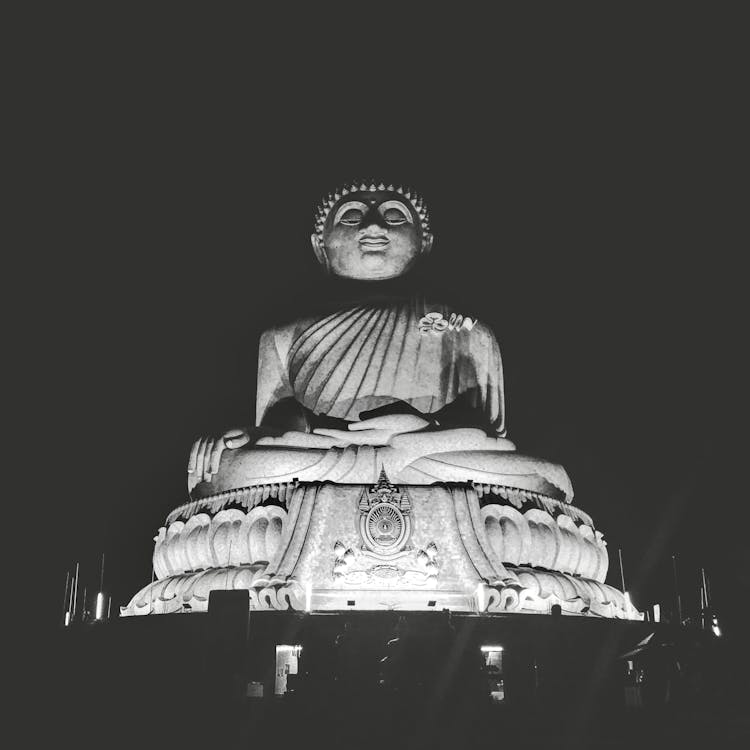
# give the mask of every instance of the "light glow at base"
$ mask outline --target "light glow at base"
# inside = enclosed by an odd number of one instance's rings
[[[103,619],[104,613],[104,596],[103,592],[98,592],[97,594],[95,614],[95,619],[99,620]]]
[[[483,652],[494,652],[503,651],[503,647],[500,645],[482,645],[479,649]]]
[[[476,591],[476,596],[478,611],[483,612],[485,608],[484,585],[483,583],[478,583]]]
[[[70,625],[70,621],[71,617],[70,615],[70,611],[66,611],[65,616],[65,625],[66,627]]]
[[[277,653],[281,653],[290,652],[297,656],[301,653],[302,649],[302,645],[294,645],[278,644],[276,648]]]
[[[721,635],[721,631],[719,626],[717,617],[715,615],[712,619],[712,628],[711,628],[715,636],[720,637]]]

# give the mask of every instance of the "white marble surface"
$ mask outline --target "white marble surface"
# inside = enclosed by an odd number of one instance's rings
[[[362,492],[369,486],[328,484],[300,484],[292,491],[287,510],[274,505],[222,510],[212,517],[205,513],[194,514],[187,522],[175,521],[159,530],[153,561],[159,580],[140,591],[122,611],[127,615],[204,610],[212,588],[248,588],[253,608],[300,609],[409,609],[448,608],[457,611],[507,611],[546,613],[555,602],[568,614],[639,619],[639,615],[622,593],[604,584],[608,559],[602,533],[561,513],[555,517],[536,507],[521,512],[507,503],[480,504],[476,490],[469,486],[404,486],[409,499],[410,534],[403,551],[393,559],[380,559],[367,551],[360,525]],[[346,551],[351,564],[337,568]],[[424,574],[428,557],[432,567],[428,576]]]

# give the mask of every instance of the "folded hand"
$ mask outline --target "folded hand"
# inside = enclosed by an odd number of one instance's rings
[[[347,430],[320,428],[314,430],[314,434],[329,438],[333,442],[327,447],[344,447],[348,445],[367,445],[380,446],[387,445],[393,436],[400,434],[418,432],[429,426],[430,422],[414,414],[395,414],[380,416],[349,424]]]

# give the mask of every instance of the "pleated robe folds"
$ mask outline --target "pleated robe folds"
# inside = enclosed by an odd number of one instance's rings
[[[505,435],[505,418],[502,363],[498,344],[491,330],[478,321],[472,326],[424,331],[424,315],[438,312],[446,322],[454,311],[443,305],[427,304],[424,300],[412,299],[383,304],[354,306],[321,317],[303,320],[266,331],[260,341],[256,414],[257,425],[262,423],[265,412],[281,399],[292,397],[314,413],[357,422],[361,413],[401,400],[424,414],[436,413],[460,397],[462,402],[479,411],[498,437]]]

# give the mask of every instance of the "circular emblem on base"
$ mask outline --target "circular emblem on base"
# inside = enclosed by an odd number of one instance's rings
[[[364,524],[365,538],[369,546],[385,554],[399,550],[407,533],[407,525],[402,512],[394,504],[385,502],[374,505],[367,513]]]
[[[411,503],[407,494],[389,482],[383,469],[381,473],[378,483],[369,489],[363,488],[359,501],[359,527],[364,549],[382,559],[388,559],[404,551],[411,535]]]

